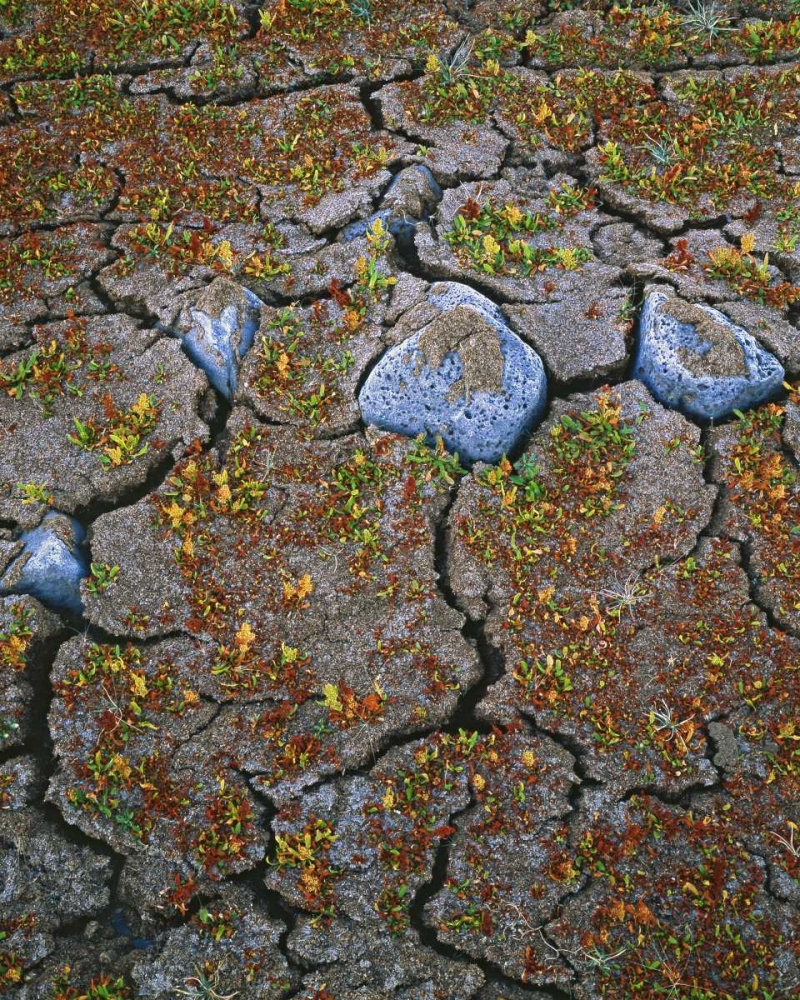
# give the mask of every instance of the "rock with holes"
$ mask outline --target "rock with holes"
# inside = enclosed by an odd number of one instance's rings
[[[0,582],[0,594],[28,594],[38,598],[46,605],[54,609],[80,614],[83,608],[80,593],[80,582],[88,573],[87,561],[82,549],[85,532],[79,521],[65,515],[53,512],[45,516],[39,527],[20,535],[21,549],[9,565]]]
[[[468,464],[478,461],[493,462],[511,451],[542,415],[546,401],[546,377],[540,357],[508,327],[498,307],[485,297],[466,286],[455,283],[438,283],[431,288],[426,302],[414,308],[405,320],[414,333],[388,351],[366,380],[358,399],[366,423],[414,437],[422,432],[430,441],[440,434],[446,446]]]
[[[190,359],[205,372],[212,385],[227,398],[231,398],[236,388],[239,368],[243,358],[252,345],[260,320],[261,301],[249,290],[226,278],[218,278],[200,292],[193,301],[183,309],[178,320],[178,330],[185,350]]]
[[[646,383],[659,401],[692,417],[704,419],[717,419],[727,416],[735,409],[746,409],[770,398],[780,387],[784,378],[784,369],[774,356],[768,352],[744,329],[732,323],[724,314],[709,306],[694,304],[660,292],[652,292],[646,298],[640,322],[638,350],[633,375]]]

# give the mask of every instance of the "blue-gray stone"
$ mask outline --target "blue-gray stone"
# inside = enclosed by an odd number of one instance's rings
[[[88,563],[82,547],[85,539],[85,532],[80,522],[63,514],[49,513],[38,527],[21,535],[19,539],[24,549],[11,564],[0,582],[0,593],[15,594],[28,594],[37,598],[50,608],[81,614],[83,609],[80,593],[80,582],[88,575]]]
[[[542,416],[546,403],[546,377],[540,357],[506,325],[499,307],[467,286],[454,283],[437,283],[428,294],[432,319],[410,337],[386,353],[369,375],[358,397],[364,422],[413,437],[423,432],[430,443],[440,434],[446,446],[468,465],[476,461],[495,462],[510,452]]]
[[[416,164],[402,170],[394,177],[383,195],[380,208],[366,219],[353,222],[343,229],[341,238],[344,243],[364,237],[373,223],[379,219],[393,236],[402,243],[413,240],[417,221],[427,217],[442,197],[442,190],[429,168],[422,164]]]
[[[759,344],[752,335],[712,307],[688,302],[659,292],[647,295],[640,321],[638,349],[632,377],[641,379],[661,403],[696,418],[714,420],[730,415],[734,409],[744,410],[770,399],[781,387],[785,373],[779,361]]]
[[[372,226],[376,220],[380,220],[388,230],[391,212],[388,208],[376,212],[365,219],[357,220],[345,226],[341,233],[341,241],[347,243],[365,237],[368,231]]]
[[[236,388],[239,368],[246,353],[252,346],[260,321],[261,300],[249,290],[225,278],[218,278],[199,294],[193,304],[182,311],[179,323],[179,330],[185,352],[192,361],[205,372],[213,386],[227,398],[232,398]]]

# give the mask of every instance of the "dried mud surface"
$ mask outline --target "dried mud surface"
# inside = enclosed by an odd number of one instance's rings
[[[70,515],[86,530],[82,617],[20,593],[0,596],[0,995],[28,1000],[290,1000],[791,1000],[800,996],[800,232],[800,4],[748,2],[619,5],[537,0],[96,0],[0,0],[0,580],[18,578],[26,537],[52,512]],[[383,354],[433,320],[428,293],[447,280],[485,294],[546,366],[547,414],[507,459],[467,469],[441,446],[364,427],[356,395]],[[709,303],[746,329],[785,366],[787,384],[776,400],[708,427],[661,406],[631,374],[639,313],[649,291],[671,294],[681,316]],[[220,276],[261,298],[260,325],[228,401],[180,347],[187,315]],[[496,385],[498,358],[473,356],[469,386]]]

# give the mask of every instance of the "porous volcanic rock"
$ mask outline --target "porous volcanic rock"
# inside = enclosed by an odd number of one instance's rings
[[[451,283],[433,284],[428,295],[428,306],[416,310],[416,323],[423,323],[410,338],[389,350],[372,370],[358,396],[364,422],[411,436],[423,434],[431,444],[440,435],[446,446],[466,462],[495,461],[513,450],[544,410],[546,399],[546,377],[539,356],[513,333],[495,304],[467,286]]]
[[[768,306],[748,300],[719,302],[715,307],[729,317],[732,322],[745,329],[780,361],[788,376],[794,380],[800,373],[800,340],[795,326]]]
[[[736,409],[747,409],[773,396],[781,387],[785,373],[777,359],[762,348],[746,330],[733,324],[724,314],[711,307],[692,303],[656,292],[647,297],[639,322],[638,349],[633,374],[645,382],[659,401],[697,418],[711,420],[728,416]]]
[[[395,175],[381,198],[379,209],[368,218],[351,223],[341,232],[341,239],[346,242],[365,234],[376,219],[380,219],[392,235],[408,244],[412,244],[417,221],[429,216],[442,197],[442,190],[429,168],[423,164],[414,164]]]

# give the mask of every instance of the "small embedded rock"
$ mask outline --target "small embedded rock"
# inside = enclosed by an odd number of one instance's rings
[[[440,283],[432,287],[427,299],[433,307],[430,320],[409,339],[388,351],[367,379],[359,398],[364,422],[411,436],[425,433],[430,439],[440,434],[446,446],[467,462],[482,461],[493,462],[511,450],[542,414],[546,400],[546,376],[539,356],[510,330],[497,306],[480,294],[458,283]]]
[[[380,208],[368,218],[353,222],[343,230],[342,239],[345,243],[364,236],[371,225],[379,219],[396,239],[412,242],[417,221],[428,216],[442,197],[442,190],[429,168],[421,164],[415,164],[399,172],[390,183],[381,201]]]
[[[80,593],[80,582],[88,574],[88,563],[81,547],[85,537],[85,531],[78,521],[65,515],[53,512],[45,516],[40,526],[21,535],[22,551],[11,564],[0,581],[0,594],[28,594],[38,598],[50,608],[81,614],[83,609]]]
[[[252,345],[259,322],[262,303],[251,291],[225,278],[219,278],[199,293],[193,303],[183,309],[178,321],[178,330],[186,353],[193,362],[205,372],[213,386],[227,398],[231,398],[236,388],[239,368],[245,355]]]
[[[780,388],[784,378],[784,368],[746,330],[735,325],[723,314],[709,306],[693,304],[661,293],[652,293],[646,300],[640,322],[639,346],[633,375],[645,382],[659,401],[696,418],[713,420],[727,416],[735,409],[745,409],[764,401]]]

